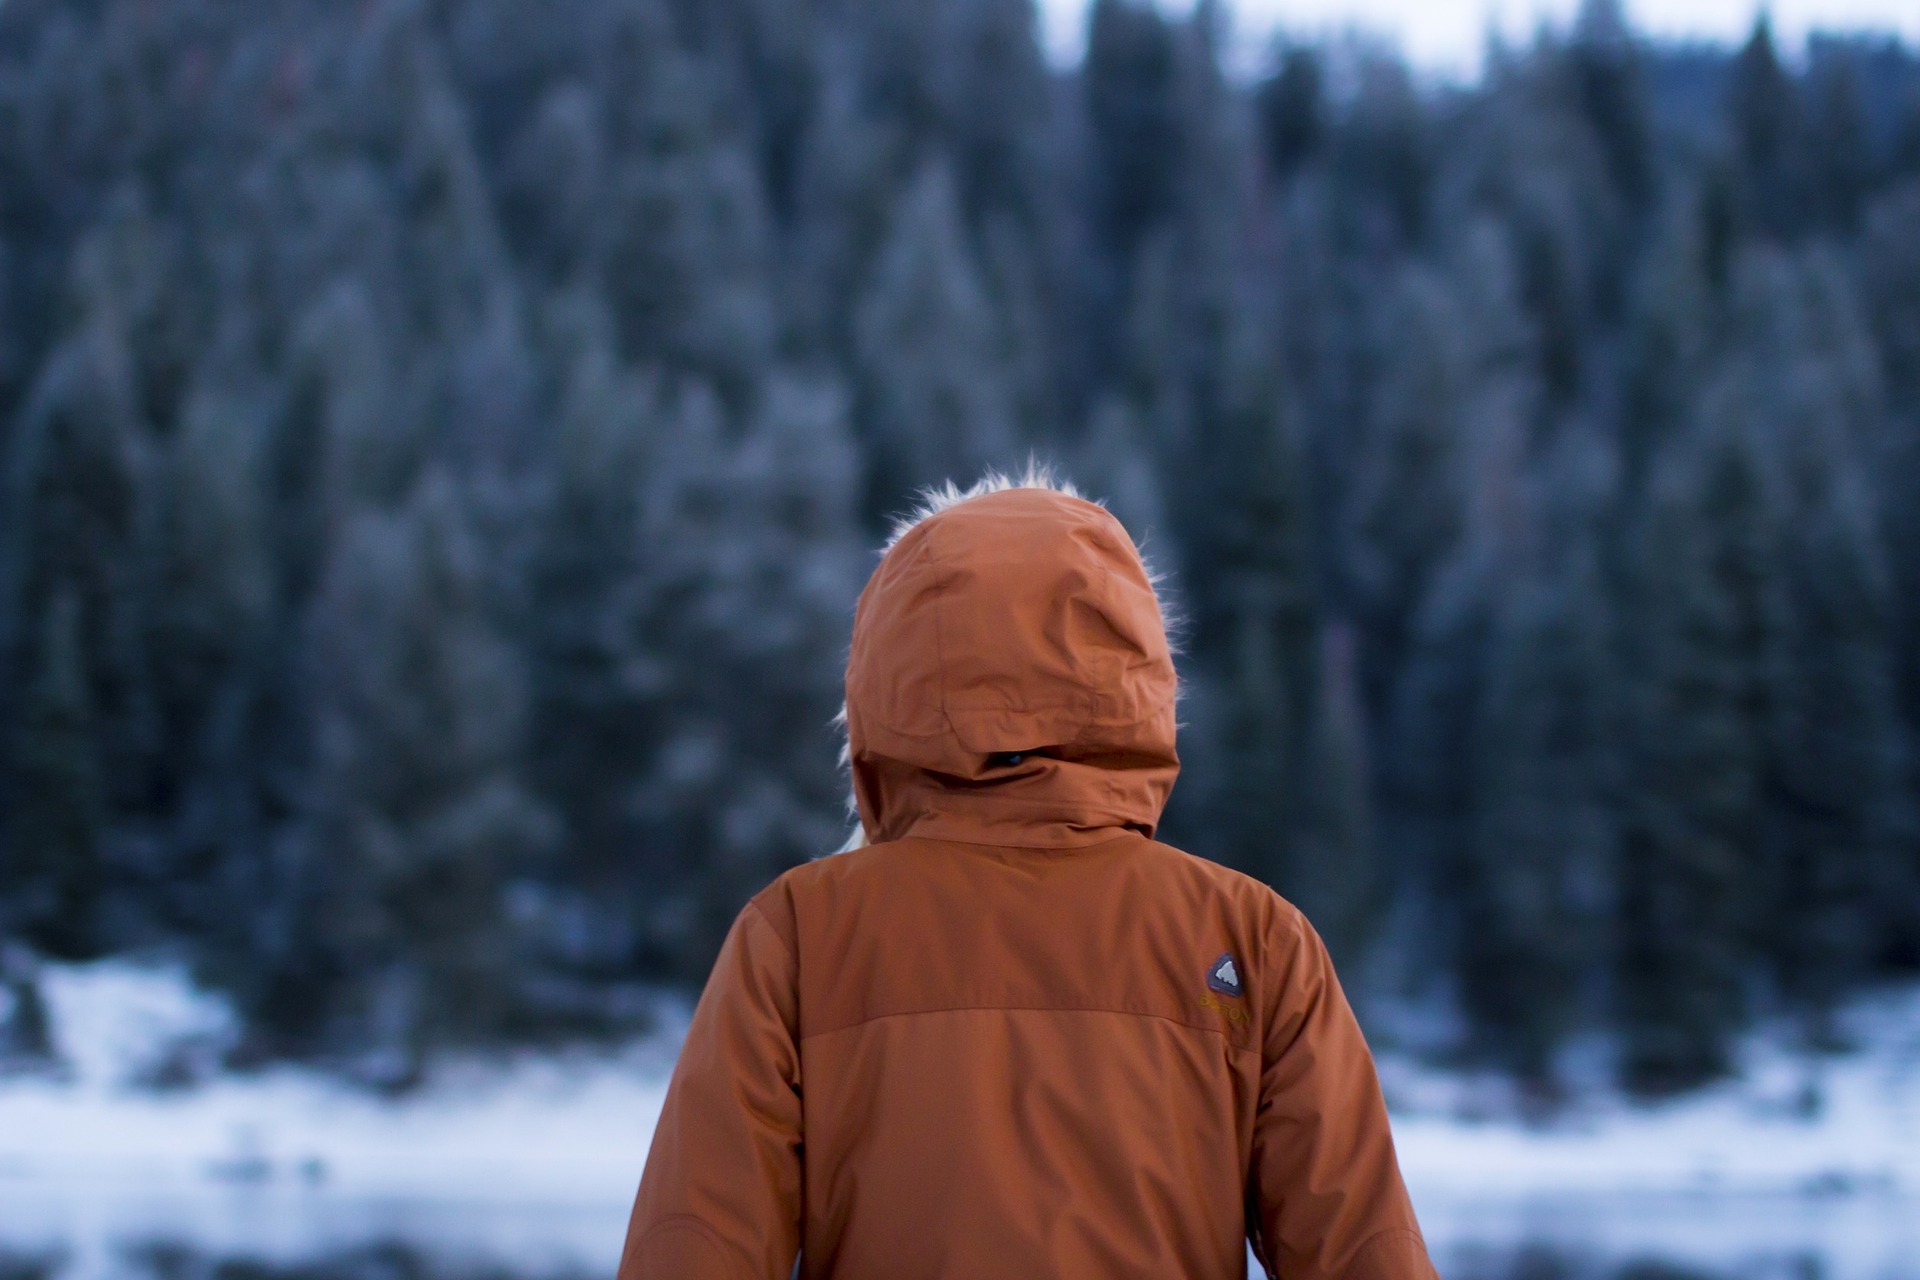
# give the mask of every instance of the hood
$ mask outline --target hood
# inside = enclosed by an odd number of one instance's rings
[[[1128,533],[1112,515],[1096,504],[1043,488],[1013,488],[965,499],[917,523],[890,547],[859,599],[846,681],[848,745],[856,804],[867,836],[874,843],[913,836],[1012,846],[1070,846],[1096,843],[1128,829],[1152,836],[1179,770],[1175,747],[1176,677],[1156,591]]]

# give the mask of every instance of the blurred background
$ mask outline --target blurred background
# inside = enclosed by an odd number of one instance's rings
[[[781,870],[839,845],[847,826],[833,728],[854,597],[916,486],[1042,459],[1109,501],[1168,579],[1181,618],[1185,764],[1166,838],[1276,885],[1327,935],[1380,1055],[1416,1195],[1451,1277],[1920,1277],[1920,337],[1920,13],[1899,7],[1577,7],[950,0],[9,0],[0,5],[0,1277],[530,1276],[610,1274],[676,1033],[736,909]]]

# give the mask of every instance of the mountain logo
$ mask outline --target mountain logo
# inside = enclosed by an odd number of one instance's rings
[[[1234,957],[1229,951],[1218,957],[1209,968],[1206,981],[1210,990],[1234,997],[1244,997],[1244,990]]]

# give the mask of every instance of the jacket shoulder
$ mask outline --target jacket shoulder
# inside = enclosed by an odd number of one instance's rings
[[[1211,895],[1223,905],[1285,928],[1294,928],[1305,921],[1297,907],[1268,885],[1254,877],[1163,842],[1148,841],[1144,843],[1147,856],[1162,865],[1163,874],[1183,880],[1200,892]]]
[[[1178,919],[1189,922],[1201,919],[1215,919],[1249,961],[1290,971],[1297,960],[1317,946],[1317,933],[1303,912],[1269,885],[1244,873],[1161,842],[1149,842],[1143,854],[1155,864],[1155,878],[1167,900],[1186,904],[1184,910],[1176,909]]]
[[[879,846],[868,846],[854,851],[822,857],[790,868],[751,898],[743,911],[761,914],[792,950],[796,948],[798,935],[798,902],[824,891],[831,892],[833,884],[863,874]]]

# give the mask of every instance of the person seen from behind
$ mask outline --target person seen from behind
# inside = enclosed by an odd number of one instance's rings
[[[1320,939],[1301,913],[1262,883],[1153,840],[1176,775],[1176,674],[1154,582],[1124,527],[1102,507],[1037,473],[938,492],[897,531],[859,601],[846,677],[847,748],[860,829],[847,852],[789,871],[745,906],[723,946],[679,1057],[634,1206],[618,1280],[1226,1280],[1244,1275],[1248,1241],[1270,1275],[1292,1280],[1435,1280],[1396,1159],[1374,1064]]]

